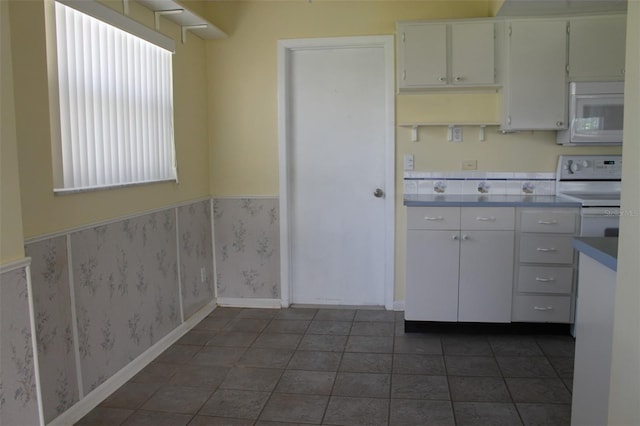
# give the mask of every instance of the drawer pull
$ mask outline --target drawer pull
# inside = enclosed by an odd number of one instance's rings
[[[494,217],[476,217],[476,220],[479,221],[496,221],[496,218]]]
[[[431,221],[441,221],[445,219],[441,216],[433,217],[429,216],[425,216],[424,219],[424,220]]]
[[[546,278],[536,277],[535,280],[539,282],[554,282],[555,280],[555,278],[551,277],[550,278]]]
[[[544,307],[534,306],[534,310],[541,311],[548,311],[553,310],[553,307],[551,306]]]
[[[538,220],[538,223],[544,225],[553,225],[558,223],[557,220]]]
[[[556,248],[542,248],[538,247],[536,250],[540,252],[555,252],[557,251]]]

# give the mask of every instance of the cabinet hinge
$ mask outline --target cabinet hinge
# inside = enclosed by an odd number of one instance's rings
[[[512,34],[512,27],[513,26],[509,25],[508,30],[508,36],[510,37]]]
[[[404,42],[406,39],[406,34],[404,31],[402,34],[402,41]]]
[[[570,34],[570,23],[567,23],[566,28],[567,34]]]
[[[509,116],[511,115],[507,116],[507,124],[510,125],[511,125],[511,116]]]
[[[565,68],[567,76],[568,74],[569,76],[569,64],[567,64]]]
[[[402,76],[402,80],[405,81],[406,79],[406,70],[403,70]]]

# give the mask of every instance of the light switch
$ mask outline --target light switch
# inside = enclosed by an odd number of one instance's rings
[[[406,154],[405,156],[404,154],[404,170],[407,171],[413,171],[414,169],[414,155],[410,154]]]

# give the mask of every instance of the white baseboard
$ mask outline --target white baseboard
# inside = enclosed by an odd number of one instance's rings
[[[404,311],[405,309],[405,301],[403,300],[397,300],[393,302],[393,310],[396,311]]]
[[[270,308],[277,309],[281,308],[281,299],[272,299],[250,298],[230,298],[220,297],[216,300],[219,306],[230,307],[258,308]]]
[[[176,328],[120,370],[58,417],[51,421],[48,425],[56,426],[59,425],[72,425],[77,422],[139,372],[164,351],[183,336],[216,308],[216,300],[213,300]]]

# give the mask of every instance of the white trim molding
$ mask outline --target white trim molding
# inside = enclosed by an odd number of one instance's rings
[[[0,274],[8,273],[12,271],[29,267],[31,263],[31,257],[25,257],[5,264],[0,265]]]
[[[248,298],[234,298],[222,297],[217,299],[218,305],[222,307],[231,307],[254,308],[264,308],[277,309],[281,307],[281,300],[279,299]]]

